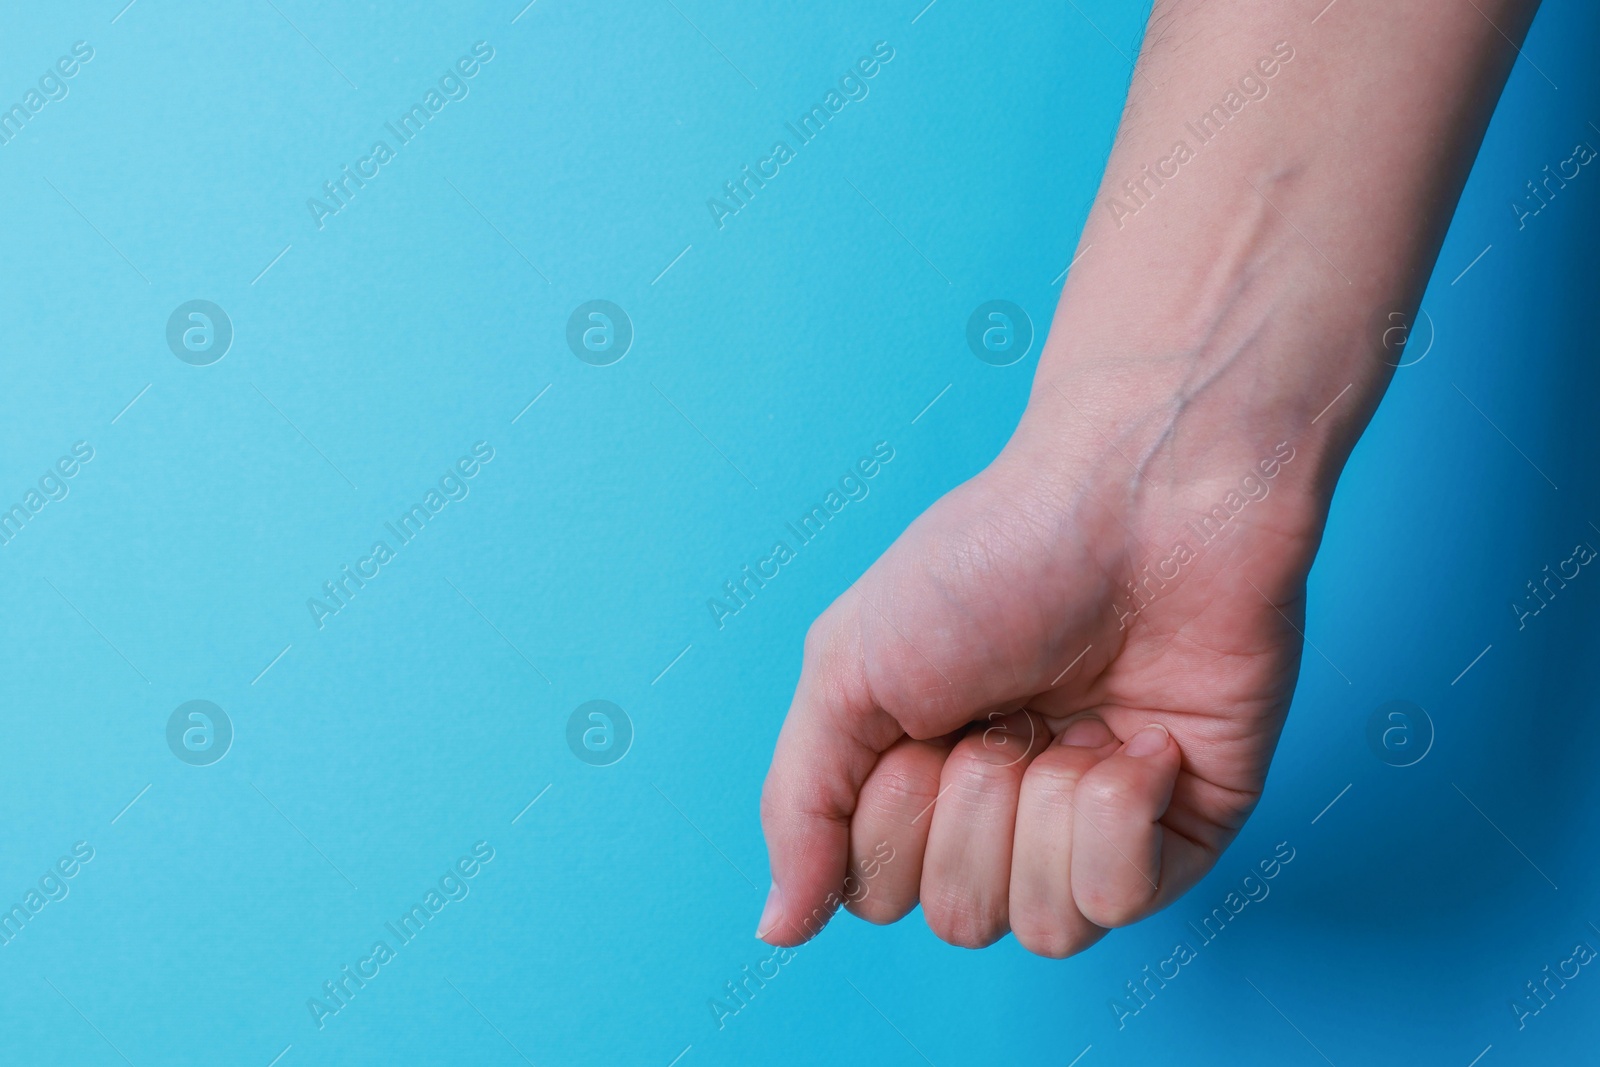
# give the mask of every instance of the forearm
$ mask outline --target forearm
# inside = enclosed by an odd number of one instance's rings
[[[1299,468],[1318,491],[1330,486],[1386,386],[1404,325],[1411,321],[1484,129],[1534,10],[1536,0],[1488,0],[1379,6],[1340,0],[1317,16],[1318,5],[1267,0],[1161,0],[1154,9],[1118,136],[1045,347],[1025,429],[1072,453],[1101,453],[1109,441],[1148,478],[1176,477],[1268,442],[1290,439],[1313,460]]]

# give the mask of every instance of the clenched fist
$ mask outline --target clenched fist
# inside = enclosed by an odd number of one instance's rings
[[[795,944],[815,933],[840,901],[871,922],[895,922],[920,902],[932,930],[951,944],[981,948],[1011,931],[1036,954],[1063,957],[1171,902],[1211,868],[1258,798],[1295,681],[1300,653],[1301,597],[1323,513],[1300,490],[1293,443],[1281,442],[1229,467],[1168,479],[1158,458],[1138,468],[1111,443],[1062,463],[1063,438],[1025,429],[993,466],[934,505],[811,627],[797,691],[762,798],[775,883],[758,934],[776,944]]]

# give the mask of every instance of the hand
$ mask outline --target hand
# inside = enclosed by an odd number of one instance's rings
[[[1031,419],[993,466],[934,505],[812,626],[799,685],[764,791],[763,814],[776,886],[759,934],[775,944],[794,944],[815,933],[841,898],[864,919],[892,923],[921,902],[931,929],[951,944],[981,948],[1013,929],[1022,945],[1041,955],[1064,957],[1169,903],[1203,876],[1239,829],[1258,798],[1300,663],[1303,585],[1325,509],[1301,490],[1292,442],[1175,481],[1154,474],[1168,465],[1148,460],[1138,472],[1116,444],[1085,447],[1068,463],[1051,462],[1063,435],[1035,427],[1059,412]]]
[[[1213,865],[1258,800],[1298,672],[1305,582],[1339,472],[1399,361],[1384,349],[1385,326],[1413,316],[1494,101],[1537,2],[1486,0],[1443,15],[1429,8],[1316,16],[1267,0],[1157,0],[1112,155],[1065,285],[1023,424],[994,465],[932,506],[810,629],[798,688],[763,793],[762,810],[774,883],[757,935],[784,946],[812,937],[842,901],[873,922],[895,921],[920,902],[935,933],[956,945],[985,946],[1012,929],[1031,951],[1063,957],[1175,900]],[[1217,136],[1194,128],[1195,108],[1235,85],[1209,113]]]

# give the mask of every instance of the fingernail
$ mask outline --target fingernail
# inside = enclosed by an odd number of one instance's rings
[[[777,923],[782,911],[782,895],[775,881],[771,886],[758,926],[755,936],[760,939],[765,937]]]
[[[1097,748],[1102,746],[1114,739],[1110,731],[1102,720],[1091,715],[1076,720],[1069,724],[1059,738],[1060,743],[1067,746]]]
[[[1152,724],[1142,729],[1127,742],[1124,751],[1127,755],[1135,757],[1146,757],[1159,753],[1165,749],[1169,741],[1168,731],[1160,725]]]

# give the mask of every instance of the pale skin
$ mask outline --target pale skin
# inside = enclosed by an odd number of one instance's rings
[[[920,904],[930,929],[948,943],[977,949],[1011,933],[1032,953],[1063,958],[1175,901],[1211,868],[1257,804],[1301,666],[1306,584],[1338,475],[1401,359],[1393,324],[1411,321],[1495,102],[1536,8],[1536,0],[1337,0],[1157,0],[1110,161],[1040,359],[1028,408],[1009,444],[987,469],[934,504],[810,627],[799,681],[761,798],[773,883],[757,936],[779,946],[813,937],[840,903],[874,923],[896,922]],[[1248,99],[1204,145],[1187,128],[1248,76]],[[1181,139],[1193,158],[1171,159]],[[1307,669],[1338,669],[1314,656]]]

